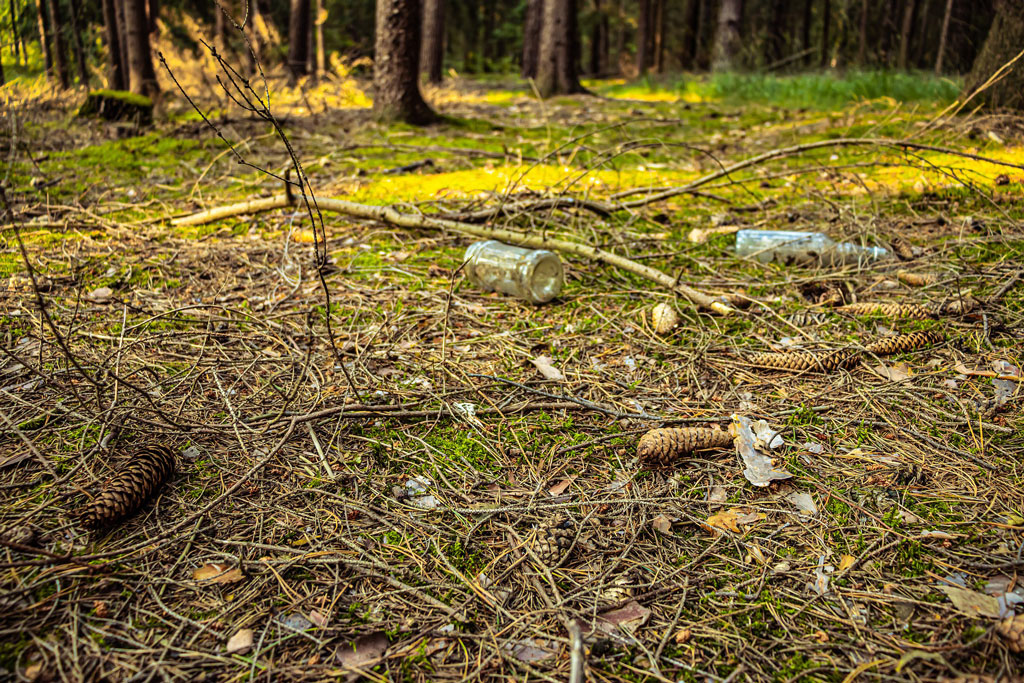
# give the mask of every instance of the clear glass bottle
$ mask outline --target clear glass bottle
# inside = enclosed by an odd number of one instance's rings
[[[736,254],[741,257],[748,257],[766,263],[774,261],[785,265],[800,264],[818,264],[831,266],[869,262],[890,257],[890,251],[880,247],[863,247],[849,243],[837,243],[823,233],[813,232],[758,230],[747,229],[736,232]]]
[[[564,284],[564,275],[561,262],[555,253],[545,250],[534,250],[508,245],[495,240],[473,243],[465,252],[464,271],[469,280],[482,290],[501,292],[536,304],[548,302],[559,294]]]

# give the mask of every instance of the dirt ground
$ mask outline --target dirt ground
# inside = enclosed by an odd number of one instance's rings
[[[190,91],[235,152],[171,92],[153,129],[138,131],[74,117],[74,102],[27,96],[0,114],[6,212],[0,244],[0,582],[0,676],[23,680],[534,680],[653,681],[940,680],[969,675],[1024,676],[1024,662],[1002,623],[1024,604],[1024,475],[1020,407],[1024,207],[1021,121],[1006,116],[941,115],[942,103],[859,102],[820,111],[765,102],[693,101],[595,84],[597,94],[538,103],[519,85],[459,82],[428,95],[450,119],[426,130],[376,124],[365,109],[336,107],[328,83],[305,99],[282,97],[274,110],[317,195],[458,218],[503,203],[522,207],[474,224],[585,242],[649,266],[737,308],[733,316],[710,313],[639,275],[576,255],[563,255],[567,285],[557,300],[539,307],[475,289],[458,268],[472,238],[455,230],[411,229],[324,212],[325,243],[301,209],[279,209],[193,226],[171,225],[172,217],[279,192],[290,158],[270,124],[208,92]],[[734,414],[764,420],[784,441],[770,456],[791,477],[754,487],[731,447],[687,454],[660,468],[637,460],[639,436],[655,427],[728,427]],[[744,228],[823,230],[835,239],[896,249],[901,258],[831,268],[761,263],[735,257],[732,232]],[[88,532],[77,522],[82,511],[143,444],[167,444],[177,453],[176,472],[141,510],[113,527]],[[620,206],[767,151],[846,139],[877,140],[807,149],[757,163],[675,196]],[[856,349],[846,368],[779,371],[754,353]],[[534,199],[570,195],[615,204],[614,211],[528,209]],[[912,331],[936,333],[921,347],[886,355],[869,344]],[[671,305],[680,321],[669,334],[656,334],[649,314],[659,302]],[[853,303],[903,304],[903,310],[843,308]],[[543,356],[562,377],[548,380],[534,361]],[[918,149],[877,143],[881,139],[914,141]]]

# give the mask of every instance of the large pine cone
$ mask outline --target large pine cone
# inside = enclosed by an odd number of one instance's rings
[[[1024,652],[1024,614],[1020,614],[1013,617],[1008,618],[1002,621],[997,625],[996,630],[1004,637],[1011,652],[1019,653]]]
[[[842,307],[838,310],[854,315],[868,315],[879,314],[891,318],[925,319],[931,317],[931,313],[923,306],[916,304],[882,303],[875,303],[866,302],[850,304]]]
[[[747,363],[752,366],[797,372],[808,371],[833,371],[840,368],[847,368],[855,364],[859,359],[859,354],[856,350],[848,349],[841,349],[833,351],[817,353],[811,352],[767,353],[757,353],[747,358]]]
[[[649,465],[667,465],[682,456],[701,450],[729,447],[733,442],[733,436],[726,431],[703,428],[661,428],[648,431],[640,440],[637,447],[637,454],[640,461]]]
[[[575,535],[572,529],[571,521],[564,519],[556,519],[541,526],[538,530],[537,535],[532,545],[533,552],[544,565],[550,568],[556,567],[561,560],[563,555],[572,545]]]
[[[936,330],[914,332],[907,334],[901,334],[881,339],[866,345],[866,350],[877,355],[884,355],[907,352],[913,350],[921,349],[944,340],[943,334]]]
[[[175,453],[167,446],[147,446],[136,452],[123,468],[106,484],[103,490],[85,509],[81,515],[80,522],[83,527],[93,529],[102,528],[113,524],[129,516],[138,510],[146,500],[156,493],[174,471],[175,463]]]

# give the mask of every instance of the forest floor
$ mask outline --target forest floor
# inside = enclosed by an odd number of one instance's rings
[[[1024,599],[1024,464],[1020,414],[1024,272],[1024,170],[996,163],[1024,159],[1024,120],[992,115],[939,116],[950,99],[828,98],[822,92],[753,91],[732,100],[699,84],[681,89],[596,82],[597,93],[537,102],[523,84],[461,80],[427,95],[449,119],[426,129],[375,124],[354,82],[331,82],[271,103],[317,195],[420,212],[466,213],[505,201],[567,195],[622,203],[633,188],[681,186],[728,164],[776,149],[845,138],[910,140],[953,152],[867,144],[820,147],[751,166],[686,193],[601,215],[575,210],[520,211],[494,218],[489,224],[598,245],[734,303],[735,315],[710,314],[635,274],[569,255],[563,295],[541,307],[475,289],[458,270],[471,238],[454,230],[406,229],[325,212],[325,244],[303,210],[279,209],[185,228],[169,218],[282,191],[281,176],[291,161],[272,127],[197,81],[184,84],[247,166],[171,91],[153,129],[133,131],[73,116],[85,93],[58,100],[39,90],[9,100],[0,115],[3,180],[13,208],[0,235],[0,543],[0,675],[42,680],[520,679],[585,680],[940,680],[971,674],[1024,676],[1024,664],[997,627]],[[785,441],[771,454],[791,478],[753,487],[732,449],[699,453],[654,470],[637,461],[636,442],[652,426],[728,426],[733,413],[767,421]],[[165,443],[181,453],[175,475],[142,511],[109,530],[86,532],[75,522],[80,511],[140,443]],[[822,230],[837,240],[900,248],[904,259],[833,268],[764,264],[733,255],[735,228]],[[940,342],[889,357],[865,352],[847,369],[788,373],[752,365],[749,354],[762,351],[856,347],[902,331],[937,330]],[[931,314],[921,320],[852,312],[835,305],[855,302],[916,303]],[[676,308],[681,322],[669,336],[654,333],[649,312],[662,301]],[[546,564],[538,538],[559,532],[572,546]],[[314,262],[316,246],[325,248],[329,308]],[[533,361],[543,356],[563,377],[547,380]],[[329,309],[337,355],[323,323]]]

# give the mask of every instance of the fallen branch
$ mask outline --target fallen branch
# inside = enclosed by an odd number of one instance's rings
[[[320,211],[331,211],[359,218],[375,220],[403,228],[450,230],[477,237],[491,239],[532,248],[549,249],[584,257],[611,265],[641,276],[679,294],[699,307],[726,315],[734,313],[735,309],[707,295],[679,282],[668,274],[619,255],[581,243],[551,238],[536,234],[529,234],[433,217],[429,215],[402,213],[389,206],[371,206],[343,200],[326,198],[317,200]],[[293,204],[286,193],[278,196],[219,207],[171,220],[173,226],[199,225],[232,216],[287,207]]]

